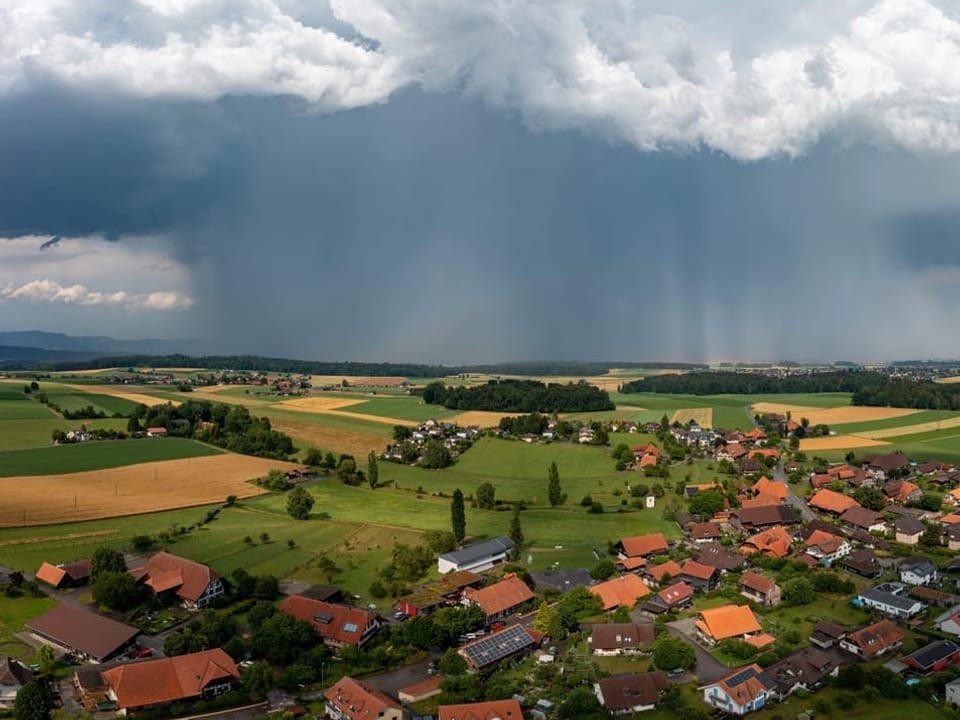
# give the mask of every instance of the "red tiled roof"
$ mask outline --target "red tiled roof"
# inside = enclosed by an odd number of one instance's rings
[[[600,598],[604,611],[621,606],[629,608],[634,606],[638,600],[650,594],[650,590],[637,575],[629,574],[597,584],[589,588],[590,592]]]
[[[847,641],[859,647],[866,658],[878,654],[892,645],[902,642],[904,638],[903,632],[891,621],[885,619],[847,635]]]
[[[479,606],[487,616],[491,617],[512,609],[534,598],[534,594],[526,584],[517,575],[509,574],[502,580],[492,585],[478,590],[469,588],[464,591],[463,597],[470,602]]]
[[[859,506],[856,500],[850,497],[828,489],[821,489],[813,495],[809,501],[809,505],[818,509],[833,513],[839,515],[845,512],[851,508]]]
[[[739,584],[744,587],[767,595],[776,585],[774,580],[752,572],[744,572],[740,579]]]
[[[681,574],[682,570],[681,566],[673,560],[657,565],[652,565],[642,573],[643,575],[652,577],[658,583],[662,582],[665,575],[669,574],[670,578],[676,578]]]
[[[348,677],[344,677],[324,693],[325,700],[340,712],[342,716],[351,720],[373,720],[381,715],[386,709],[393,708],[399,710],[401,706],[381,691],[361,681]]]
[[[163,551],[154,554],[143,567],[130,571],[136,576],[146,577],[144,582],[158,593],[168,590],[176,589],[176,595],[183,600],[194,602],[199,599],[212,581],[220,578],[220,575],[207,566]]]
[[[438,710],[440,720],[523,720],[523,715],[521,707],[518,701],[513,699],[452,705],[441,705]]]
[[[690,534],[695,539],[704,539],[720,537],[721,533],[721,528],[719,524],[714,522],[705,522],[692,525],[689,530]]]
[[[200,696],[205,688],[229,679],[240,679],[240,674],[233,660],[221,649],[217,648],[200,652],[168,658],[124,664],[102,672],[104,680],[109,684],[117,698],[119,709],[134,708],[183,700]]]
[[[709,580],[717,572],[716,568],[691,560],[687,560],[682,567],[681,574],[703,580]]]
[[[646,560],[641,557],[628,557],[617,561],[617,564],[621,566],[626,570],[631,571],[644,567],[646,564]]]
[[[35,579],[50,585],[55,588],[59,586],[67,576],[66,571],[44,561],[35,574]]]
[[[317,634],[323,639],[342,644],[354,645],[360,642],[368,625],[375,619],[375,615],[359,608],[325,602],[295,595],[291,595],[284,599],[279,606],[279,610],[311,624]],[[330,617],[329,623],[318,620],[318,615],[324,618]]]
[[[654,533],[645,535],[632,537],[622,538],[620,542],[624,552],[628,557],[649,555],[658,552],[664,552],[669,548],[666,540],[662,533]]]
[[[761,649],[775,642],[775,638],[771,635],[766,633],[760,633],[762,634],[755,635],[745,638],[745,642],[758,649]]]
[[[786,484],[782,482],[768,480],[767,476],[763,476],[752,486],[751,490],[757,495],[766,494],[774,496],[779,500],[785,500],[788,495],[788,490]]]
[[[773,526],[751,537],[740,546],[740,552],[745,555],[759,553],[764,556],[774,558],[783,558],[789,554],[792,541],[790,534],[781,526]]]
[[[699,617],[695,622],[696,627],[716,641],[748,634],[761,632],[762,629],[749,606],[744,605],[740,606],[731,604],[701,611]]]
[[[681,581],[659,591],[657,594],[669,608],[677,604],[685,601],[694,595],[694,591],[692,587]]]
[[[758,664],[753,664],[738,669],[715,684],[739,705],[743,706],[758,699],[762,693],[769,691],[771,688],[762,681],[763,675],[763,670]],[[743,678],[738,684],[732,685],[728,681],[738,678]],[[752,673],[744,672],[751,669]]]

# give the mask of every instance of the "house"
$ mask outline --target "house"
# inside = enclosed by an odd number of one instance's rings
[[[739,550],[742,555],[749,555],[758,554],[763,557],[774,558],[783,558],[789,554],[793,540],[792,536],[781,526],[773,526],[749,538],[741,544]]]
[[[850,544],[846,539],[820,531],[816,531],[808,537],[805,543],[805,552],[820,563],[828,566],[837,560],[849,554],[852,549]]]
[[[902,582],[912,585],[928,585],[937,581],[939,577],[938,569],[932,562],[923,557],[912,557],[902,561],[897,569]]]
[[[696,523],[690,526],[688,530],[692,540],[697,544],[702,544],[719,540],[722,534],[720,523],[712,522],[704,522],[702,523]]]
[[[886,529],[886,524],[881,514],[858,505],[847,510],[840,516],[841,522],[848,526],[861,529],[870,532],[884,532]]]
[[[842,516],[848,509],[860,506],[853,498],[828,489],[820,489],[807,501],[810,507],[823,512],[837,516]]]
[[[742,595],[755,602],[765,607],[779,606],[782,600],[782,589],[774,580],[752,572],[743,572],[738,584]]]
[[[658,565],[654,564],[643,570],[640,576],[644,583],[649,587],[655,587],[681,575],[682,570],[681,565],[671,560]]]
[[[344,677],[324,693],[326,715],[335,720],[404,720],[404,712],[400,704],[381,691],[366,683],[349,677]]]
[[[438,720],[523,720],[523,713],[519,701],[515,699],[511,699],[452,705],[441,705],[438,709]]]
[[[827,621],[819,621],[814,627],[812,634],[808,639],[811,644],[823,649],[828,649],[838,645],[847,635],[847,629],[837,624]]]
[[[697,562],[717,568],[723,573],[733,570],[738,570],[743,567],[745,561],[744,556],[727,551],[723,546],[718,543],[709,543],[699,547],[694,557]]]
[[[670,610],[684,608],[692,602],[694,591],[692,587],[681,581],[666,587],[655,594],[642,605],[642,609],[653,614],[661,614]]]
[[[721,577],[721,572],[717,568],[699,563],[693,560],[687,560],[682,566],[679,578],[691,587],[695,592],[708,592],[716,589],[719,585]]]
[[[469,545],[459,550],[441,555],[438,560],[438,570],[440,574],[463,570],[474,572],[482,572],[491,568],[496,564],[507,560],[514,547],[513,541],[506,537],[496,537],[489,540]]]
[[[754,664],[738,669],[715,683],[704,685],[703,690],[705,703],[728,714],[735,715],[743,715],[763,708],[768,700],[776,697],[776,683],[759,665]]]
[[[234,660],[220,648],[166,658],[123,664],[101,672],[103,679],[108,687],[108,696],[124,714],[177,702],[212,698],[230,690],[234,682],[241,678]]]
[[[693,483],[685,485],[683,491],[686,498],[689,499],[700,492],[713,491],[724,493],[724,488],[718,481],[713,483],[705,483],[695,484]]]
[[[938,631],[956,636],[960,636],[960,605],[955,605],[934,619],[934,626]]]
[[[774,502],[769,503],[774,504],[785,501],[789,495],[789,491],[785,483],[771,480],[764,475],[750,488],[750,492],[757,497],[767,497]]]
[[[840,662],[836,656],[814,647],[805,647],[789,655],[767,668],[766,673],[776,682],[776,692],[781,700],[800,689],[810,692],[820,689],[828,677],[835,677],[839,674]]]
[[[632,655],[644,648],[652,646],[655,641],[655,629],[652,623],[611,623],[607,624],[596,624],[592,626],[590,641],[593,654],[601,656]]]
[[[885,619],[847,635],[847,637],[840,640],[840,648],[863,659],[869,660],[879,656],[902,645],[904,638],[903,632],[891,621]]]
[[[960,662],[960,646],[948,640],[941,639],[932,642],[910,654],[902,657],[900,661],[922,675],[928,675],[934,672],[940,672]]]
[[[444,679],[439,675],[431,675],[427,679],[402,687],[397,690],[397,697],[403,706],[413,703],[417,703],[442,693],[441,685]]]
[[[908,545],[914,545],[918,544],[921,536],[925,530],[925,526],[923,522],[913,517],[906,516],[896,518],[894,523],[895,537],[896,541]]]
[[[484,611],[488,622],[501,620],[516,612],[525,604],[533,600],[535,596],[526,583],[514,574],[509,572],[502,580],[481,589],[468,588],[463,591],[461,603],[466,606],[476,605]]]
[[[711,646],[722,640],[733,638],[739,638],[744,639],[749,636],[762,633],[762,629],[755,615],[748,606],[730,604],[715,608],[705,609],[700,612],[694,624],[697,635],[707,644]]]
[[[648,557],[666,553],[669,549],[668,543],[662,533],[654,533],[645,535],[623,538],[616,544],[615,548],[620,559],[639,557]]]
[[[47,584],[56,589],[71,587],[81,587],[89,583],[91,561],[88,559],[55,566],[45,562],[40,566],[35,575],[35,579]]]
[[[26,628],[39,638],[81,658],[97,663],[103,662],[115,656],[128,647],[139,633],[138,629],[110,619],[72,604],[62,603],[27,623]]]
[[[745,447],[737,443],[728,442],[727,444],[717,449],[715,453],[715,458],[719,461],[735,462],[745,457],[749,454],[749,450]]]
[[[315,633],[326,646],[334,648],[353,646],[361,648],[381,626],[381,622],[377,615],[366,610],[346,605],[323,602],[296,595],[292,595],[284,599],[279,606],[279,610],[311,624]]]
[[[879,557],[870,549],[863,548],[858,550],[853,551],[841,560],[840,566],[847,571],[862,577],[871,579],[876,578],[883,574],[884,570],[880,563]]]
[[[0,709],[12,710],[17,695],[21,687],[32,679],[34,673],[26,665],[10,657],[4,656],[0,661]]]
[[[891,475],[894,471],[901,472],[908,470],[910,465],[907,457],[902,453],[898,451],[897,452],[876,456],[865,456],[862,458],[864,468],[873,473],[880,481],[884,480]]]
[[[744,441],[753,443],[757,445],[764,445],[767,439],[767,435],[761,428],[755,428],[743,434]]]
[[[467,660],[468,669],[472,671],[480,671],[492,667],[505,659],[529,652],[540,645],[544,636],[520,625],[513,625],[505,629],[471,642],[461,647],[457,652]]]
[[[159,426],[161,427],[152,427],[148,428],[146,433],[147,437],[158,438],[167,437],[168,432],[165,427]]]
[[[651,591],[647,585],[640,577],[634,574],[626,574],[603,582],[589,588],[589,592],[598,597],[604,610],[610,610],[620,607],[633,608],[639,600],[649,595]]]
[[[903,504],[919,500],[922,496],[922,490],[915,484],[909,481],[901,479],[896,479],[885,483],[883,487],[883,493],[889,502]]]
[[[191,609],[201,609],[225,593],[225,585],[220,575],[207,566],[172,554],[165,551],[161,551],[154,554],[144,566],[130,571],[135,578],[146,586],[157,596],[169,593],[176,597],[184,607]]]
[[[960,678],[952,680],[945,685],[945,701],[956,710],[960,705]]]
[[[811,486],[814,490],[818,490],[831,487],[835,481],[833,477],[825,473],[811,473],[809,480]]]
[[[737,464],[738,474],[746,476],[751,476],[763,472],[766,468],[765,464],[759,459],[752,457],[742,457]]]
[[[947,541],[947,545],[950,550],[960,550],[960,523],[952,524],[947,527],[945,534]]]
[[[875,587],[869,587],[859,591],[858,600],[864,606],[897,617],[908,619],[920,613],[926,607],[920,601],[907,597],[904,592],[905,586],[895,583],[884,583]]]
[[[799,524],[801,518],[789,505],[766,505],[737,509],[731,514],[736,518],[737,522],[745,531],[750,532],[775,525],[790,526]]]
[[[398,603],[397,609],[410,617],[430,614],[441,607],[457,603],[463,591],[468,587],[479,587],[484,579],[480,575],[467,571],[454,571],[442,576],[439,580],[427,584],[401,599]]]
[[[671,686],[663,670],[644,673],[618,676],[601,680],[594,684],[594,692],[601,706],[614,715],[625,715],[654,709],[661,694]]]

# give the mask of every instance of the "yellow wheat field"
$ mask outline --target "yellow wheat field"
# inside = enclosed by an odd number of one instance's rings
[[[221,502],[231,493],[241,498],[255,496],[265,491],[247,481],[265,476],[270,469],[289,469],[297,466],[291,463],[226,453],[220,455],[146,463],[86,472],[40,476],[0,478],[0,495],[4,499],[0,509],[0,527],[61,523],[146,513]]]
[[[770,413],[786,415],[789,411],[793,419],[798,421],[801,413],[805,414],[817,410],[823,410],[820,408],[771,402],[760,402],[752,405],[753,413],[760,414]]]
[[[494,412],[483,411],[466,411],[445,419],[445,421],[454,422],[462,427],[473,426],[478,426],[482,428],[495,427],[499,424],[500,419],[504,417],[517,417],[522,415],[522,413]]]
[[[887,428],[870,431],[864,431],[858,432],[858,435],[875,439],[890,438],[951,428],[960,427],[960,417],[953,417],[944,420],[921,423],[891,428]]]
[[[343,381],[347,382],[349,386],[382,387],[395,387],[411,381],[407,377],[393,376],[386,376],[382,377],[372,376],[317,375],[310,375],[310,382],[314,387],[341,386]]]
[[[800,450],[804,452],[830,450],[853,449],[858,448],[873,447],[886,444],[880,441],[858,435],[838,435],[813,438],[800,439]]]
[[[338,453],[347,453],[359,458],[364,457],[371,451],[379,452],[383,451],[388,442],[386,438],[327,427],[313,423],[276,418],[271,418],[271,427],[296,439],[323,450],[332,450]]]
[[[282,402],[272,406],[280,409],[311,413],[320,413],[343,408],[362,403],[365,399],[359,399],[335,397],[310,396]]]
[[[806,417],[812,425],[820,424],[835,425],[847,423],[866,422],[911,415],[920,411],[914,409],[902,408],[850,406],[813,410],[805,412],[799,417],[795,412],[792,417],[795,421],[799,421],[801,417]]]
[[[713,408],[708,407],[704,408],[697,408],[679,409],[674,412],[670,422],[678,422],[685,424],[691,420],[695,421],[700,427],[707,428],[712,428],[712,412]]]

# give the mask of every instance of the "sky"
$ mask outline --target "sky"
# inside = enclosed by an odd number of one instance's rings
[[[0,5],[0,330],[34,329],[122,338],[200,338],[213,350],[311,359],[469,363],[540,359],[665,360],[880,360],[960,356],[960,191],[960,3],[955,0],[813,0],[805,2],[670,0],[8,0]]]

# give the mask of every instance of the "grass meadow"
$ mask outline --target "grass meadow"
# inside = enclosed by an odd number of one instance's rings
[[[192,440],[177,438],[149,438],[90,442],[20,450],[11,450],[0,453],[0,477],[33,476],[68,473],[112,468],[141,463],[222,454],[221,450]]]
[[[0,451],[46,447],[50,446],[52,442],[52,431],[57,430],[68,431],[72,429],[76,429],[83,425],[89,430],[96,429],[112,429],[125,431],[127,424],[127,419],[101,419],[78,421],[66,420],[53,417],[51,413],[48,417],[41,419],[30,419],[12,420],[0,419]],[[1,463],[4,455],[0,455]]]

